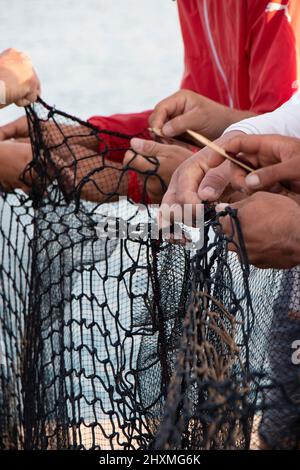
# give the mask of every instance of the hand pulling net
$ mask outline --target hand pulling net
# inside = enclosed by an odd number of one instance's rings
[[[300,315],[299,270],[280,272],[249,267],[237,214],[229,209],[233,232],[229,238],[222,233],[218,215],[207,205],[203,248],[194,250],[151,236],[150,226],[155,217],[155,209],[149,204],[143,207],[126,198],[132,181],[140,201],[147,203],[147,183],[149,178],[157,178],[158,184],[165,185],[157,173],[159,162],[150,158],[154,170],[136,174],[116,161],[114,157],[130,147],[130,136],[100,130],[40,101],[27,109],[33,160],[22,177],[31,187],[30,195],[17,191],[1,195],[0,206],[0,449],[240,449],[258,446],[258,438],[271,448],[296,448],[299,442],[299,367],[291,362],[291,343],[300,337]],[[106,237],[107,227],[113,220],[118,237]],[[235,233],[237,254],[227,249]]]

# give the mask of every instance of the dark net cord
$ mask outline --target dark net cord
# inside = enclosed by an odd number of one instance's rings
[[[150,203],[144,208],[125,197],[133,188],[138,190],[140,200],[148,204],[147,183],[155,177],[164,190],[164,183],[157,174],[159,162],[152,157],[153,171],[134,173],[129,166],[124,169],[119,158],[130,145],[130,136],[97,129],[91,125],[49,106],[41,101],[27,110],[33,159],[22,177],[30,189],[29,195],[19,191],[0,195],[0,447],[6,449],[192,449],[299,448],[299,365],[293,363],[291,344],[300,337],[300,321],[299,268],[283,271],[259,270],[249,266],[236,211],[227,210],[232,226],[230,238],[224,235],[213,207],[206,206],[203,248],[190,250],[186,246],[151,237],[151,224],[157,215]],[[104,237],[111,219],[115,221],[117,238]],[[144,237],[138,237],[129,227],[143,227]],[[228,250],[233,242],[237,253]]]

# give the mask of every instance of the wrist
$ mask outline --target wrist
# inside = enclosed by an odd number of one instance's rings
[[[227,120],[226,128],[243,120],[248,118],[255,117],[257,114],[253,112],[246,110],[244,110],[232,109],[230,107],[229,111],[226,116]]]
[[[213,139],[214,140],[218,138],[224,134],[227,128],[245,119],[255,116],[255,114],[249,111],[241,111],[236,109],[232,109],[223,105],[219,105],[220,107],[218,115],[217,126],[215,127]]]

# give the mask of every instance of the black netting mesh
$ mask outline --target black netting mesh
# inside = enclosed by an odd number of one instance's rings
[[[31,189],[29,196],[20,191],[1,195],[0,207],[0,448],[35,449],[215,449],[268,447],[273,448],[298,448],[300,424],[299,365],[292,363],[292,342],[300,339],[300,272],[298,268],[290,271],[259,270],[249,266],[236,212],[228,210],[232,223],[232,237],[226,238],[221,231],[218,216],[207,206],[203,249],[194,250],[150,236],[150,225],[156,210],[149,204],[146,209],[125,198],[133,171],[116,162],[115,156],[129,147],[130,136],[114,135],[114,147],[107,144],[112,133],[94,127],[40,102],[27,110],[34,159],[22,176]],[[136,185],[142,201],[147,201],[147,178],[155,178],[163,186],[163,182],[157,174],[158,163],[153,157],[153,171],[136,175]],[[109,220],[114,220],[119,238],[105,237]],[[235,233],[237,237],[237,255],[227,249]],[[143,228],[144,236],[124,229],[133,226]]]

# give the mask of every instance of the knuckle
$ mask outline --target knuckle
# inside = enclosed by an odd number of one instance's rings
[[[203,109],[201,105],[199,104],[197,104],[194,108],[193,110],[194,114],[198,114],[202,112]]]
[[[166,100],[163,100],[156,104],[156,107],[155,105],[154,110],[152,114],[150,117],[155,117],[156,114],[160,112],[162,108],[167,104],[165,103],[169,101],[169,99],[164,99]]]
[[[190,202],[187,198],[185,193],[181,191],[177,191],[176,195],[176,199],[177,203],[181,206],[185,205],[185,204]]]
[[[186,89],[182,89],[182,90],[177,91],[174,96],[176,95],[179,96],[177,95],[181,96],[179,95],[184,96],[188,96],[190,94],[190,90]]]
[[[144,150],[147,154],[151,154],[151,155],[155,156],[155,155],[158,151],[157,147],[157,143],[153,141],[146,141],[144,144]]]
[[[278,173],[276,166],[270,165],[272,166],[267,167],[261,171],[260,176],[261,184],[267,186],[274,183],[275,180],[277,179]]]
[[[12,55],[16,55],[20,54],[20,51],[18,49],[14,48],[8,48],[3,52],[5,52]]]
[[[154,109],[149,118],[149,123],[152,124],[155,120],[160,110],[160,104],[157,104],[154,108]]]

